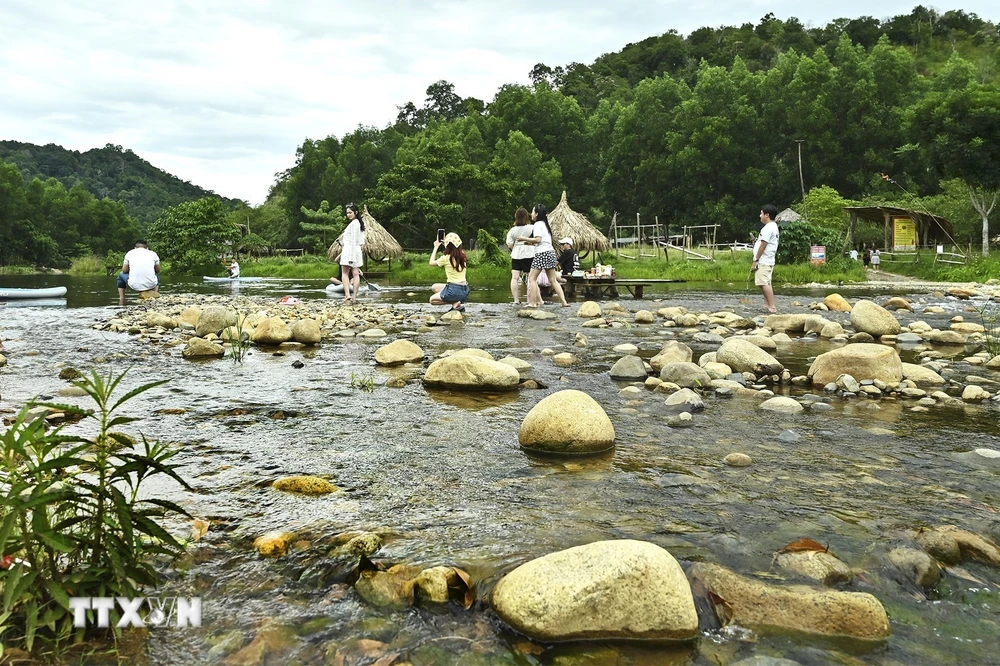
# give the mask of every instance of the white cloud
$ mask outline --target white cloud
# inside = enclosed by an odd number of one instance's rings
[[[698,4],[676,0],[608,2],[603,0],[549,1],[374,0],[367,3],[247,0],[161,0],[153,4],[111,0],[86,6],[67,0],[6,0],[0,9],[0,139],[59,144],[81,151],[111,143],[127,146],[159,168],[226,196],[262,202],[277,173],[290,167],[302,139],[344,134],[360,124],[383,126],[396,118],[397,106],[411,100],[420,105],[427,85],[441,78],[453,82],[459,94],[489,100],[503,83],[526,83],[528,72],[537,61],[553,66],[576,61],[588,63],[600,55],[673,28],[684,34],[704,25],[755,23],[768,11],[818,25],[841,16],[853,17],[873,13],[871,4],[852,0],[804,5],[786,0],[712,0]],[[992,1],[970,0],[962,9],[992,19],[996,13]],[[879,4],[877,17],[911,12],[913,1]]]

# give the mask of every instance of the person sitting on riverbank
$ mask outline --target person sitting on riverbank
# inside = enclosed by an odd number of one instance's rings
[[[559,241],[561,252],[558,260],[561,271],[560,282],[565,283],[567,277],[580,269],[579,254],[574,250],[572,237],[564,237]]]
[[[152,291],[158,295],[158,274],[160,270],[160,259],[156,253],[148,249],[146,241],[141,239],[135,242],[135,247],[125,255],[121,271],[117,279],[117,284],[119,295],[119,305],[125,305],[125,295],[126,287],[139,292]]]
[[[463,303],[467,300],[470,290],[466,277],[467,257],[461,248],[462,242],[457,233],[448,233],[443,241],[435,239],[429,264],[445,268],[447,283],[436,283],[432,285],[433,294],[428,301],[433,305],[452,304],[452,308],[460,312],[466,311]],[[442,257],[437,258],[437,252],[444,245]]]

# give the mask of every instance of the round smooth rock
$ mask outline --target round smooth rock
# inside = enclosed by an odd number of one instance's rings
[[[616,540],[592,543],[553,553],[523,564],[506,575],[494,588],[491,599],[492,605],[500,619],[517,631],[534,639],[548,642],[587,639],[649,639],[687,640],[698,636],[698,619],[690,586],[681,567],[669,552],[652,543],[632,540]]]
[[[615,433],[612,422],[598,402],[584,392],[570,389],[553,393],[542,400],[531,409],[523,421],[518,434],[519,443],[526,450],[539,453],[573,455],[582,455],[599,453],[614,447]]]

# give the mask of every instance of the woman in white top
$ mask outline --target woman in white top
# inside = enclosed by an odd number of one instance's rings
[[[532,226],[528,211],[521,206],[515,213],[515,226],[508,231],[506,238],[506,244],[511,253],[511,269],[512,276],[510,286],[514,304],[519,304],[519,291],[520,277],[522,273],[526,275],[530,273],[532,260],[535,254],[534,246],[515,242],[519,238],[532,236]]]
[[[557,259],[554,249],[551,229],[548,224],[546,207],[538,203],[532,211],[531,216],[534,223],[532,230],[532,238],[519,238],[514,242],[529,244],[535,246],[535,255],[532,261],[528,282],[528,307],[540,307],[543,303],[537,281],[539,274],[544,271],[555,292],[559,297],[563,307],[568,307],[562,288],[558,280],[555,270],[558,265]]]
[[[360,281],[360,268],[363,264],[363,247],[365,243],[365,226],[360,212],[357,206],[352,203],[345,207],[348,224],[342,236],[342,252],[340,258],[342,273],[341,280],[344,286],[345,294],[344,304],[350,304],[357,295]]]

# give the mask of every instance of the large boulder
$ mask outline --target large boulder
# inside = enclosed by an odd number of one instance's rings
[[[201,338],[193,337],[187,341],[187,344],[182,353],[183,358],[204,358],[223,357],[225,352],[222,346]]]
[[[203,309],[199,314],[195,326],[195,331],[198,336],[202,337],[211,333],[217,334],[226,327],[236,325],[237,321],[237,314],[234,309],[217,306],[214,306]],[[183,312],[182,317],[189,314],[190,310]]]
[[[669,410],[675,412],[689,412],[704,410],[704,403],[701,397],[691,389],[687,388],[682,388],[669,396],[664,403]]]
[[[428,368],[423,379],[427,386],[477,390],[516,389],[520,379],[518,371],[511,366],[491,360],[469,355],[453,355],[433,362]]]
[[[255,343],[261,345],[278,345],[291,340],[293,335],[292,330],[280,317],[269,317],[258,324],[251,339]]]
[[[600,317],[602,316],[602,310],[599,304],[593,301],[587,301],[582,304],[578,310],[577,317],[590,319]]]
[[[630,355],[620,359],[611,367],[610,375],[612,379],[635,381],[636,380],[646,380],[647,374],[644,361],[640,357]]]
[[[161,327],[167,329],[174,329],[177,325],[177,320],[164,314],[150,310],[145,317],[145,324],[149,327]]]
[[[604,409],[588,394],[575,390],[564,390],[551,394],[537,403],[527,414],[519,430],[518,439],[522,447],[533,452],[576,455],[598,453],[614,447],[615,437],[614,428]]]
[[[291,327],[292,339],[297,342],[309,345],[318,344],[321,340],[321,332],[320,327],[317,321],[310,318],[295,321]]]
[[[802,586],[786,587],[775,586],[740,576],[718,565],[696,563],[688,572],[689,579],[701,582],[715,595],[724,600],[735,624],[753,629],[776,630],[780,632],[791,631],[827,637],[840,637],[876,641],[890,637],[891,629],[885,609],[874,596],[864,593],[817,590]]]
[[[691,362],[693,357],[693,353],[690,347],[683,343],[675,341],[668,341],[664,345],[660,352],[653,356],[649,361],[652,368],[659,372],[665,364],[676,362]]]
[[[498,616],[515,630],[533,639],[548,642],[595,639],[686,640],[696,638],[698,631],[698,618],[689,584],[680,566],[671,554],[655,544],[632,540],[617,540],[592,543],[553,553],[528,562],[510,572],[497,584],[492,593],[492,605]]]
[[[830,311],[850,312],[853,308],[848,301],[839,294],[834,293],[829,295],[824,298],[823,302]]]
[[[776,314],[765,317],[765,326],[775,332],[784,331],[799,332],[803,331],[806,320],[812,315],[805,314]]]
[[[660,379],[664,382],[671,382],[679,386],[690,388],[706,387],[710,385],[712,380],[708,372],[696,364],[689,362],[672,362],[663,366],[660,371]]]
[[[376,350],[374,357],[377,365],[386,366],[393,366],[423,361],[424,355],[424,351],[416,344],[408,340],[399,339]]]
[[[891,312],[871,301],[865,300],[859,300],[851,310],[850,319],[852,325],[856,331],[867,333],[875,337],[898,334],[901,330],[899,322]]]
[[[802,412],[804,408],[800,403],[792,398],[781,396],[775,396],[766,400],[759,405],[758,409],[766,411],[770,411],[788,414],[796,414]]]
[[[766,351],[749,341],[738,338],[731,338],[725,341],[717,352],[716,360],[729,366],[736,372],[749,372],[759,375],[769,375],[780,374],[784,369],[783,365]]]
[[[939,386],[945,384],[946,380],[936,372],[926,367],[920,365],[907,363],[902,363],[902,371],[903,377],[913,382],[919,386]]]
[[[812,379],[813,385],[821,386],[835,382],[840,375],[849,374],[859,381],[869,379],[882,381],[888,384],[898,383],[902,378],[902,364],[898,354],[894,348],[885,345],[869,343],[859,343],[849,345],[819,355],[810,366],[808,374]]]
[[[197,324],[202,311],[200,308],[192,306],[185,309],[177,318],[178,324],[184,324],[188,325],[192,328],[195,328]]]

